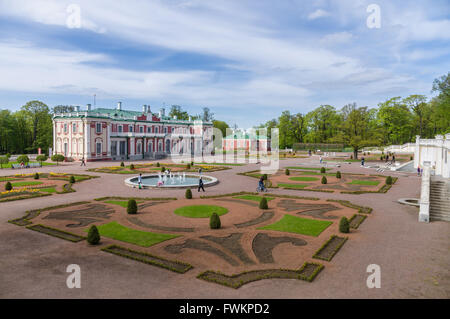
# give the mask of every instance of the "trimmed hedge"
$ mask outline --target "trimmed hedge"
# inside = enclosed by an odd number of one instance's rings
[[[290,173],[289,169],[286,168],[285,171],[285,175],[290,175]]]
[[[349,222],[348,220],[345,216],[340,219],[339,227],[339,231],[342,233],[349,233],[350,229]]]
[[[266,198],[264,197],[262,197],[259,204],[259,208],[262,209],[268,209],[268,203]]]
[[[89,230],[87,238],[87,242],[92,245],[97,245],[100,241],[100,235],[98,229],[95,225],[92,225]]]
[[[325,167],[321,167],[320,172],[321,173],[326,173],[326,171]]]
[[[322,184],[327,184],[327,180],[326,176],[322,176],[321,183]]]
[[[186,189],[185,196],[186,199],[192,199],[192,193],[191,189],[187,188],[189,189]]]
[[[336,173],[336,178],[341,179],[341,173],[342,172],[338,171]]]
[[[5,190],[8,191],[12,190],[13,187],[12,186],[11,182],[8,181],[5,185]]]
[[[39,173],[36,172],[34,175],[34,179],[37,179],[35,180],[39,179]]]
[[[127,209],[127,213],[130,214],[137,214],[137,204],[135,199],[130,199],[128,200]]]
[[[213,229],[220,229],[221,227],[221,223],[220,218],[218,214],[214,212],[211,216],[210,219],[210,228]]]

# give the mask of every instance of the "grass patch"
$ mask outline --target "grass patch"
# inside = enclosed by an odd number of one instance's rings
[[[43,184],[43,182],[37,181],[25,181],[21,182],[17,182],[11,183],[13,187],[21,187],[26,186],[39,185]]]
[[[2,164],[2,167],[5,168],[12,168],[12,164],[19,164],[20,166],[20,163],[16,161],[12,161],[14,162],[10,162],[7,164]],[[55,163],[47,162],[42,162],[42,166],[45,166],[56,165]],[[35,161],[30,161],[29,164],[31,164],[40,163]],[[27,165],[25,164],[24,164],[25,166]]]
[[[375,186],[379,184],[380,182],[381,181],[364,180],[353,180],[350,182],[346,184],[349,184],[360,185]]]
[[[174,211],[174,213],[180,216],[182,216],[192,218],[209,218],[214,212],[218,214],[220,216],[226,214],[228,211],[228,209],[220,206],[212,205],[193,205],[191,206],[186,206],[178,208]]]
[[[264,230],[272,230],[284,232],[294,233],[307,235],[316,237],[333,223],[329,221],[324,221],[308,219],[294,216],[286,214],[282,219],[277,222],[273,224],[258,228]]]
[[[103,201],[106,203],[118,205],[122,207],[127,208],[128,202],[128,200],[105,200],[107,201]],[[136,201],[137,203],[141,203],[143,201]]]
[[[284,183],[278,183],[277,186],[280,187],[290,189],[288,188],[295,189],[302,189],[310,185],[308,184],[300,184]]]
[[[263,196],[252,195],[242,195],[238,196],[232,197],[238,199],[250,200],[254,201],[259,202]],[[264,196],[265,197],[267,201],[273,200],[275,198],[273,197]]]
[[[300,176],[297,176],[289,178],[289,180],[296,181],[315,181],[320,179],[315,177]]]
[[[166,234],[160,233],[156,233],[141,231],[126,227],[116,222],[112,222],[98,226],[97,227],[101,236],[103,236],[125,242],[133,244],[144,247],[149,247],[158,243],[171,239],[178,237],[178,235]],[[85,231],[88,232],[87,228]]]
[[[40,188],[39,191],[41,191],[49,193],[56,193],[56,188],[54,187],[49,187],[45,188]]]

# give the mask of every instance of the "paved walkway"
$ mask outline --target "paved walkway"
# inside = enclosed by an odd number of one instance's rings
[[[342,195],[326,193],[275,189],[273,193],[343,199],[374,208],[373,215],[360,226],[358,240],[348,242],[312,283],[295,280],[284,280],[276,279],[253,282],[236,290],[196,279],[194,270],[181,275],[98,251],[97,247],[89,247],[83,243],[73,244],[7,223],[9,219],[21,217],[26,210],[107,196],[183,197],[185,190],[140,190],[127,187],[123,182],[127,175],[88,172],[77,163],[24,170],[28,172],[65,172],[98,175],[102,177],[73,185],[77,192],[33,199],[1,203],[0,208],[0,298],[258,298],[450,298],[450,245],[450,222],[418,223],[418,208],[397,204],[396,199],[406,197],[419,197],[420,180],[417,176],[392,172],[381,173],[385,175],[399,176],[397,183],[385,194]],[[221,183],[205,190],[207,195],[246,191],[255,191],[258,180],[235,174],[260,168],[256,163],[205,174],[217,177]],[[68,264],[78,264],[82,268],[82,289],[68,289],[66,285],[67,274],[65,270]],[[378,264],[381,268],[381,289],[368,289],[366,285],[366,267],[370,264]],[[366,173],[377,174],[373,169],[361,168],[358,162],[339,167],[340,172]],[[299,166],[303,163],[318,163],[318,156],[310,159],[289,159],[280,161],[281,167]],[[119,164],[102,162],[98,163],[88,163],[88,168]],[[18,170],[2,169],[0,176],[15,174]],[[194,197],[198,196],[197,191],[193,191]]]

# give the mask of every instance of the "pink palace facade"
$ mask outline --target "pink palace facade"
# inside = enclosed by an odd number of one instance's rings
[[[87,105],[86,110],[80,111],[80,107],[76,107],[75,112],[55,114],[53,118],[53,154],[62,154],[68,159],[79,160],[83,158],[87,161],[108,160],[124,160],[128,159],[135,160],[147,158],[163,158],[169,155],[197,155],[208,151],[213,145],[213,126],[211,122],[204,122],[200,120],[179,120],[175,117],[169,117],[165,115],[165,108],[161,109],[159,113],[152,113],[149,105],[143,105],[142,112],[122,110],[122,103],[118,102],[117,107],[112,109],[102,108],[91,109],[91,104]]]

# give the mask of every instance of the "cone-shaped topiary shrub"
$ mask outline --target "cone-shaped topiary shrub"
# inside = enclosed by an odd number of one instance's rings
[[[320,172],[321,173],[325,173],[326,172],[325,167],[321,167]]]
[[[39,179],[40,175],[39,177],[39,173],[36,172],[34,175],[34,179],[37,179],[35,180]]]
[[[221,227],[221,223],[220,218],[218,214],[214,212],[211,216],[210,219],[210,228],[213,229],[219,229]]]
[[[387,176],[385,183],[388,185],[392,185],[393,181],[391,176]]]
[[[164,166],[162,167],[161,168],[161,172],[165,172],[165,170],[166,170]]]
[[[285,171],[285,175],[290,175],[290,173],[289,169],[286,168]]]
[[[124,167],[125,166],[123,160],[120,164],[121,167]]]
[[[381,162],[384,158],[383,156],[380,156],[380,157]]]
[[[336,178],[340,179],[341,178],[341,174],[340,171],[337,171],[336,174]]]
[[[158,161],[156,164],[156,167],[160,167],[160,163]]]
[[[322,176],[321,184],[322,183],[323,184],[327,184],[327,180],[326,176]]]
[[[191,166],[194,166],[194,162],[192,160],[191,162]]]
[[[350,159],[353,159],[353,155],[352,156],[351,154]]]
[[[137,214],[137,205],[136,200],[132,199],[130,199],[129,201],[128,199],[127,209],[127,213],[130,214]]]
[[[410,156],[410,160],[413,160],[413,156]]]
[[[262,178],[263,176],[263,180],[267,180],[267,174],[263,174]]]
[[[350,229],[350,227],[348,219],[346,217],[342,217],[340,220],[339,227],[339,231],[342,233],[349,233]]]
[[[131,170],[134,170],[135,168],[134,164],[131,164],[130,167]]]
[[[186,164],[186,168],[189,169],[191,168],[191,166],[188,162],[188,164]]]
[[[264,197],[262,197],[259,204],[259,208],[262,209],[268,209],[268,203],[266,198]]]
[[[5,185],[5,190],[8,191],[12,190],[12,184],[8,181]]]
[[[92,225],[88,231],[87,242],[92,245],[97,245],[100,241],[100,235],[98,230],[96,226],[94,225]]]
[[[192,199],[192,193],[191,189],[187,188],[189,189],[186,189],[185,196],[186,199]]]
[[[76,182],[75,178],[72,174],[72,176],[70,176],[69,182],[73,184],[74,183]]]

